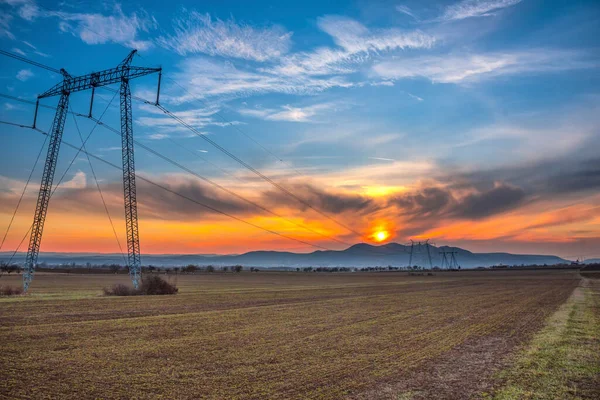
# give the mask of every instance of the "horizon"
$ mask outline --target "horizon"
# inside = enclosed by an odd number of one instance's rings
[[[280,250],[257,249],[246,252],[236,253],[141,253],[141,256],[194,256],[209,257],[232,256],[238,256],[253,252],[288,252],[290,251]],[[382,247],[394,244],[410,248],[410,244],[394,242],[389,242],[379,244],[375,243],[359,242],[345,248],[334,250],[321,250],[317,249],[304,252],[300,251],[290,252],[296,254],[308,254],[327,251],[343,252],[355,246],[364,244],[373,247]],[[123,254],[119,252],[67,252],[41,251],[40,256],[51,254],[70,255],[89,255],[112,256],[122,256]],[[472,251],[466,248],[448,245],[442,245],[430,244],[430,246],[437,248],[447,247],[447,248],[464,250],[476,254],[485,254],[494,252],[480,252]],[[556,256],[564,259],[568,261],[575,261],[579,259],[570,259],[561,257],[555,254],[513,253],[512,252],[498,251],[497,253],[504,253],[514,255],[523,255]],[[12,255],[13,251],[0,251],[0,255]],[[15,254],[24,255],[27,252],[18,252]],[[590,260],[595,257],[589,257]]]
[[[286,7],[277,2],[261,1],[250,10],[242,0],[200,5],[188,0],[177,6],[159,3],[51,4],[33,0],[0,3],[0,49],[78,76],[116,66],[134,48],[139,49],[132,65],[163,68],[160,103],[197,131],[192,132],[152,105],[133,101],[133,127],[135,147],[141,255],[241,254],[253,251],[283,251],[306,253],[321,249],[341,251],[354,243],[382,244],[430,239],[477,253],[546,254],[568,259],[600,258],[600,112],[600,6],[595,1],[404,1],[375,4],[357,0],[338,5],[309,2],[303,7]],[[67,172],[48,208],[40,253],[121,254],[127,250],[123,204],[122,172],[63,145],[59,155],[54,185]],[[0,154],[0,234],[7,233],[0,252],[27,252],[26,237],[33,218],[46,148],[44,134],[4,124]],[[35,106],[5,96],[31,101],[62,79],[55,73],[0,55],[0,121],[30,125]],[[68,115],[63,139],[78,146],[89,133],[87,152],[121,166],[120,138],[91,120]],[[120,128],[118,96],[104,90],[96,90],[92,115],[109,127]],[[132,95],[154,101],[158,79],[155,75],[132,80]],[[90,92],[71,94],[71,111],[88,115]],[[40,107],[37,127],[48,132],[55,110]],[[214,142],[243,161],[246,169],[205,140]],[[57,97],[42,100],[42,106],[56,107]],[[31,172],[38,153],[43,156]]]

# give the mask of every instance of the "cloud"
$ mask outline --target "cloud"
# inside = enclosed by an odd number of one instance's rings
[[[396,10],[401,13],[407,15],[411,17],[416,21],[419,21],[419,19],[411,10],[408,6],[402,5],[398,5],[397,7],[396,5]]]
[[[36,46],[35,46],[29,42],[27,41],[22,41],[22,43],[23,43],[34,50],[37,50]]]
[[[459,203],[453,207],[452,214],[462,218],[475,219],[484,218],[492,215],[501,213],[515,208],[521,204],[525,198],[525,192],[522,188],[513,187],[503,184],[499,184],[492,189],[487,191],[470,194],[462,198]]]
[[[26,56],[26,53],[18,48],[14,48],[11,50],[15,53],[22,55],[22,56]]]
[[[0,13],[0,36],[5,36],[9,38],[10,39],[14,40],[15,38],[14,34],[11,32],[10,27],[10,22],[12,21],[13,17],[10,15],[6,13]]]
[[[600,64],[599,60],[590,58],[587,54],[575,51],[544,49],[515,52],[474,54],[414,57],[382,62],[373,66],[374,72],[385,79],[397,79],[423,77],[439,83],[456,83],[469,82],[502,76],[537,72],[556,72],[588,68],[597,68]]]
[[[208,107],[206,108],[199,108],[173,112],[171,113],[178,117],[186,123],[195,128],[202,128],[208,126],[217,126],[221,127],[231,125],[237,125],[242,123],[239,121],[230,121],[224,122],[215,120],[212,116],[220,111],[218,107]],[[176,120],[166,115],[160,110],[155,107],[147,105],[140,105],[139,109],[149,115],[136,118],[136,122],[143,126],[154,127],[161,129],[167,129],[171,131],[180,131],[189,132],[188,128],[182,125]],[[150,135],[150,138],[157,139],[162,139],[169,136],[161,132]]]
[[[492,189],[479,191],[472,187],[467,195],[461,195],[445,187],[437,186],[425,187],[415,192],[409,193],[394,198],[390,201],[399,206],[403,213],[414,219],[427,218],[448,218],[473,220],[482,219],[514,209],[521,205],[526,197],[525,191],[520,188],[511,186],[504,183],[496,183]]]
[[[290,76],[307,75],[317,75],[348,74],[356,71],[356,66],[368,61],[375,54],[397,50],[431,48],[436,41],[435,37],[420,31],[403,31],[396,28],[380,29],[370,29],[350,18],[338,16],[326,16],[318,19],[318,25],[321,30],[330,35],[338,47],[334,48],[322,47],[310,52],[299,52],[283,58],[281,64],[267,71],[277,74]]]
[[[443,14],[439,19],[445,21],[460,20],[473,17],[480,17],[493,15],[493,13],[502,9],[513,6],[521,2],[521,0],[464,0],[451,5],[446,8]]]
[[[408,92],[406,92],[410,97],[420,102],[424,101],[424,99],[420,97],[415,95]]]
[[[370,159],[381,161],[387,161],[394,162],[397,160],[393,159],[380,157],[367,157]]]
[[[283,106],[279,109],[248,109],[246,108],[238,110],[240,114],[259,118],[267,120],[278,121],[303,122],[315,122],[310,118],[321,112],[334,109],[336,105],[333,103],[322,103],[304,107],[294,107],[287,105]]]
[[[28,21],[32,21],[40,15],[40,11],[36,4],[32,1],[25,0],[23,1],[13,1],[13,3],[20,3],[20,6],[18,10],[18,13],[20,17]]]
[[[156,20],[145,12],[133,12],[129,16],[124,14],[119,4],[114,6],[112,15],[78,13],[58,12],[48,12],[47,16],[55,16],[61,20],[59,27],[63,32],[68,32],[78,37],[87,44],[92,44],[117,43],[141,50],[145,50],[152,46],[152,42],[140,39],[139,35],[143,32],[148,32],[158,27]]]
[[[431,35],[418,31],[412,31],[408,32],[400,30],[396,28],[380,29],[369,29],[358,22],[349,18],[337,16],[328,16],[319,18],[318,23],[319,27],[333,38],[335,43],[349,53],[370,52],[387,51],[399,49],[409,49],[428,48],[432,47],[436,39]]]
[[[161,133],[154,133],[156,134],[152,134],[148,135],[148,138],[154,140],[160,140],[165,139],[170,137],[169,135]]]
[[[23,69],[17,72],[16,79],[20,80],[20,81],[24,82],[28,80],[34,76],[34,73],[29,69]]]
[[[181,65],[181,72],[176,74],[176,80],[182,83],[187,91],[177,96],[172,95],[168,100],[174,103],[188,102],[200,98],[219,96],[232,98],[257,94],[274,93],[299,94],[314,94],[335,87],[350,87],[354,84],[341,77],[336,76],[320,78],[303,75],[295,76],[285,76],[271,72],[263,71],[256,71],[246,66],[240,68],[229,62],[214,61],[203,57],[192,57],[184,60]]]
[[[347,76],[359,71],[360,66],[383,54],[401,50],[431,48],[436,41],[435,37],[420,31],[404,31],[396,28],[370,29],[352,19],[338,16],[328,16],[317,19],[319,28],[333,39],[335,47],[320,47],[310,51],[285,54],[289,51],[290,34],[278,28],[253,28],[230,21],[212,20],[209,16],[195,13],[193,18],[196,22],[195,28],[180,29],[176,36],[164,36],[159,40],[161,45],[173,48],[182,54],[201,53],[263,62],[260,66],[238,60],[227,61],[198,57],[184,59],[180,65],[181,72],[177,74],[177,80],[184,82],[187,92],[165,97],[174,103],[188,102],[196,98],[216,97],[233,98],[270,93],[310,95],[334,88],[346,88],[365,85]],[[382,81],[382,85],[394,85],[389,81]],[[282,118],[290,118],[289,114],[282,114]]]
[[[258,61],[264,61],[280,57],[288,51],[291,45],[292,32],[286,32],[283,28],[276,26],[261,28],[255,28],[248,25],[236,23],[233,19],[226,21],[211,18],[209,14],[202,14],[194,11],[190,12],[184,9],[183,16],[174,20],[175,35],[163,36],[158,39],[158,43],[165,48],[173,50],[181,55],[200,53]]]
[[[86,174],[82,171],[78,171],[73,177],[71,180],[63,182],[60,186],[59,188],[66,189],[85,189],[87,186]]]
[[[381,207],[374,199],[359,195],[348,193],[328,191],[318,187],[313,184],[304,182],[297,182],[285,186],[298,197],[311,206],[326,213],[339,214],[346,212],[365,214],[375,211]],[[309,211],[310,208],[281,191],[273,189],[264,193],[262,197],[264,202],[270,206],[290,208],[296,210]]]

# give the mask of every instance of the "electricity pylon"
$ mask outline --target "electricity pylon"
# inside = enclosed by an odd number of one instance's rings
[[[430,249],[431,244],[429,243],[429,239],[423,242],[419,241],[420,242],[415,242],[411,239],[410,255],[409,260],[409,267],[413,268],[413,262],[414,258],[424,255],[426,252],[427,260],[430,269],[432,269],[432,263]]]
[[[90,105],[90,116],[92,110],[95,88],[117,83],[120,83],[120,101],[122,148],[123,176],[128,252],[128,268],[133,284],[137,289],[141,275],[141,268],[136,193],[133,139],[130,83],[131,79],[159,72],[158,90],[160,90],[161,68],[152,68],[132,66],[131,62],[137,50],[133,50],[117,67],[76,77],[71,76],[66,70],[60,69],[64,80],[37,97],[33,128],[36,124],[38,107],[40,99],[56,96],[60,96],[59,102],[50,132],[50,140],[31,232],[30,241],[23,274],[23,281],[24,291],[27,291],[32,280],[38,258],[44,225],[51,193],[53,180],[69,104],[69,97],[71,93],[92,89]],[[156,104],[158,104],[159,92],[157,92]]]
[[[457,260],[455,255],[459,252],[455,250],[448,251],[450,250],[443,250],[438,253],[442,255],[442,259],[441,268],[444,269],[452,269],[450,270],[458,269],[459,267]],[[447,257],[450,256],[450,258]]]

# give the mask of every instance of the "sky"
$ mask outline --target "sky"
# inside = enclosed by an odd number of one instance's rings
[[[221,254],[260,250],[313,251],[317,249],[343,249],[357,242],[382,243],[429,239],[437,245],[459,246],[473,251],[554,254],[573,259],[600,257],[600,4],[596,1],[477,0],[427,1],[260,1],[176,2],[153,1],[131,2],[0,0],[0,48],[52,67],[63,68],[74,76],[114,67],[136,48],[132,65],[163,68],[160,103],[194,129],[186,128],[152,105],[133,100],[133,128],[136,145],[137,194],[142,253],[176,253]],[[126,247],[121,170],[62,145],[54,183],[61,182],[49,205],[41,251],[116,253]],[[32,177],[0,251],[15,251],[31,225],[46,151],[45,136],[38,131],[0,124],[0,234],[4,235],[31,173]],[[69,114],[62,139],[78,147],[89,134],[86,151],[120,167],[121,163],[120,130],[119,95],[110,90],[97,89],[92,112],[104,125]],[[63,79],[59,74],[0,55],[0,94],[31,100]],[[0,120],[31,126],[34,106],[0,96]],[[134,96],[154,102],[158,77],[154,74],[130,81]],[[71,111],[87,115],[90,107],[90,91],[70,95]],[[36,126],[48,132],[55,110],[41,107]],[[57,97],[42,99],[42,105],[56,107]],[[39,152],[42,158],[31,172]],[[19,249],[26,252],[27,237]]]

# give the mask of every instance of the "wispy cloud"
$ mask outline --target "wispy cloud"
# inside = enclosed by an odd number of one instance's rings
[[[367,157],[370,159],[380,161],[385,161],[394,162],[397,160],[393,159],[380,157]]]
[[[221,127],[231,125],[240,125],[241,121],[229,121],[225,122],[213,119],[213,115],[219,112],[219,109],[215,107],[209,107],[207,108],[197,108],[174,112],[172,113],[189,125],[197,129],[209,126],[216,126]],[[187,132],[191,135],[195,135],[177,121],[167,116],[161,111],[154,107],[145,105],[142,105],[138,108],[147,115],[136,118],[136,122],[143,126],[152,127],[166,130],[170,132]],[[150,135],[152,139],[163,139],[167,137],[164,131]],[[202,135],[206,132],[200,132]]]
[[[415,95],[408,92],[405,93],[409,94],[407,95],[414,99],[420,102],[424,101],[424,99],[420,97]]]
[[[310,118],[322,112],[331,110],[335,108],[337,104],[331,103],[323,103],[321,104],[317,104],[305,107],[295,107],[288,105],[283,106],[279,109],[250,109],[246,108],[238,110],[240,114],[259,118],[267,120],[279,121],[302,122],[315,122]]]
[[[370,29],[355,20],[346,17],[336,16],[319,17],[318,25],[321,30],[331,36],[338,48],[321,47],[309,52],[299,52],[283,58],[280,64],[268,71],[273,73],[290,76],[307,75],[320,75],[343,74],[351,73],[357,71],[357,66],[369,60],[375,54],[397,50],[430,48],[436,43],[436,38],[421,31],[405,31],[394,28],[380,29]]]
[[[22,56],[26,56],[26,53],[18,48],[12,48],[12,51],[15,53],[22,55]]]
[[[157,42],[164,47],[173,50],[181,55],[201,53],[226,57],[231,57],[259,61],[264,61],[280,57],[290,49],[292,33],[276,26],[261,28],[256,28],[245,24],[241,24],[232,19],[225,21],[218,19],[212,19],[210,15],[184,10],[183,16],[174,20],[175,35],[161,36]]]
[[[411,10],[408,6],[404,5],[398,5],[397,7],[396,5],[396,10],[401,13],[409,16],[413,18],[414,20],[419,21],[419,19]]]
[[[172,102],[184,103],[196,97],[237,97],[268,93],[305,94],[313,94],[336,87],[346,88],[364,84],[351,79],[347,75],[357,72],[364,64],[383,54],[410,49],[422,49],[432,47],[436,40],[433,36],[420,31],[403,31],[395,28],[379,29],[370,29],[352,19],[338,16],[329,16],[318,19],[319,28],[333,38],[336,47],[322,47],[309,51],[282,55],[287,46],[274,39],[275,34],[271,31],[261,33],[246,27],[239,27],[231,21],[227,22],[206,20],[199,35],[209,35],[212,39],[196,50],[207,53],[226,56],[235,51],[237,57],[262,61],[270,59],[266,65],[258,67],[239,62],[227,62],[209,59],[205,57],[187,58],[181,64],[181,71],[176,78],[184,82],[188,92],[171,98]],[[279,39],[287,35],[283,31],[277,33]],[[238,38],[245,31],[244,41]],[[394,85],[389,81],[381,84]],[[238,46],[243,48],[240,53]]]
[[[462,1],[451,5],[446,8],[440,19],[445,21],[458,20],[474,17],[490,16],[492,13],[517,4],[523,0],[464,0]]]
[[[424,77],[434,82],[445,83],[457,83],[514,74],[537,72],[553,72],[587,68],[597,68],[600,64],[599,60],[590,58],[587,54],[575,51],[538,49],[526,51],[499,53],[470,54],[462,55],[427,56],[382,62],[374,66],[373,70],[383,78],[394,79]]]
[[[64,32],[68,32],[78,37],[87,44],[92,44],[117,43],[142,50],[147,49],[152,46],[152,42],[148,40],[144,40],[140,39],[140,33],[145,32],[155,29],[158,25],[155,19],[145,12],[135,12],[128,15],[124,14],[119,4],[115,5],[112,15],[81,13],[55,12],[48,12],[47,16],[54,16],[60,19],[59,29]]]
[[[20,81],[24,82],[28,80],[34,76],[34,73],[29,69],[21,69],[16,75],[16,79],[20,80]]]
[[[14,40],[15,38],[14,34],[11,31],[10,24],[13,18],[10,14],[6,13],[0,13],[0,36],[5,36],[9,38],[10,39]]]
[[[181,72],[176,74],[176,79],[186,87],[186,92],[179,95],[164,98],[175,103],[181,103],[190,101],[194,99],[215,96],[236,97],[267,93],[308,94],[314,94],[335,87],[352,87],[353,83],[339,76],[317,77],[303,75],[289,76],[263,71],[257,71],[247,66],[238,67],[230,62],[220,62],[201,57],[185,59],[181,65]]]

